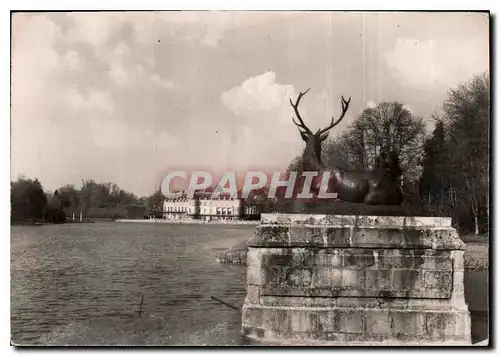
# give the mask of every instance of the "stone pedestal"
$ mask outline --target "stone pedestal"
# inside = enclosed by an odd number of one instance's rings
[[[464,272],[463,257],[465,245],[451,226],[451,218],[414,217],[278,214],[263,214],[261,222],[250,241],[247,259],[247,295],[242,312],[242,331],[248,337],[267,342],[294,345],[308,344],[429,345],[471,345],[470,315],[464,299]]]

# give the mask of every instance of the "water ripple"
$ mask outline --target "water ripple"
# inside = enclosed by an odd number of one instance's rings
[[[93,224],[73,224],[54,226],[13,226],[11,241],[11,322],[13,343],[27,345],[234,345],[248,343],[240,335],[241,314],[209,298],[212,294],[239,306],[244,301],[246,270],[237,266],[220,265],[215,260],[216,254],[250,236],[253,226],[207,226],[97,223]],[[145,297],[140,316],[139,309],[141,294]]]

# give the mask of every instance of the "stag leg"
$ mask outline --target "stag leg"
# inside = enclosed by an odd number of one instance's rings
[[[370,191],[365,197],[364,202],[365,204],[372,205],[380,205],[381,203],[381,195],[379,192],[375,191]]]
[[[380,205],[384,204],[384,200],[385,196],[382,182],[375,180],[376,181],[371,181],[369,184],[369,190],[367,195],[365,196],[364,201],[365,204],[374,205]]]
[[[374,205],[399,205],[402,203],[403,199],[401,191],[399,188],[385,187],[387,188],[379,187],[372,187],[369,192],[365,197],[364,202],[365,204]]]

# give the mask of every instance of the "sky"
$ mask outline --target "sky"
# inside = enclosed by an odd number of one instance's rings
[[[80,186],[81,178],[113,183],[140,196],[149,195],[158,187],[166,173],[183,168],[214,171],[260,169],[284,170],[293,158],[299,155],[304,145],[292,121],[293,113],[288,101],[302,91],[312,88],[300,103],[301,116],[312,130],[325,126],[340,113],[340,95],[353,98],[344,120],[329,135],[334,138],[349,126],[364,109],[383,101],[399,101],[432,127],[431,115],[440,111],[449,89],[489,69],[489,20],[486,14],[469,13],[255,12],[193,12],[16,13],[12,19],[11,108],[11,180],[21,177],[38,178],[46,190],[54,190],[65,184]]]

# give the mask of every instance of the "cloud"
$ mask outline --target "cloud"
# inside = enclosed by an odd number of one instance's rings
[[[158,85],[167,90],[172,90],[175,88],[175,84],[173,82],[163,78],[157,74],[156,73],[152,73],[150,77],[152,82]]]
[[[88,112],[97,112],[104,113],[107,115],[112,115],[115,108],[115,104],[112,99],[110,92],[105,91],[98,89],[91,90],[85,98],[81,92],[74,88],[69,88],[67,92],[69,97],[69,102],[73,110],[80,110]]]
[[[63,65],[70,71],[80,71],[83,69],[84,65],[82,57],[75,51],[69,51],[64,57],[62,61],[63,61]]]
[[[123,65],[117,63],[117,64],[113,65],[110,71],[109,70],[109,74],[113,80],[117,82],[120,85],[124,85],[129,81],[129,77]]]
[[[233,114],[235,118],[239,123],[233,126],[238,127],[235,133],[238,146],[231,151],[232,162],[236,164],[243,162],[250,166],[257,166],[274,165],[274,167],[287,166],[288,162],[300,151],[301,141],[296,129],[292,122],[293,112],[289,103],[289,98],[296,96],[295,88],[291,85],[280,84],[276,82],[276,74],[271,71],[247,79],[240,84],[223,93],[221,97],[222,102]]]
[[[175,86],[174,82],[159,73],[151,63],[151,53],[137,51],[132,40],[126,36],[126,20],[103,14],[53,14],[49,16],[42,14],[29,15],[17,14],[13,18],[12,85],[12,179],[21,173],[37,177],[50,189],[55,189],[61,184],[70,183],[81,174],[100,180],[112,180],[126,189],[137,191],[144,190],[147,182],[156,179],[155,175],[170,150],[178,144],[179,140],[176,135],[160,118],[164,111],[164,103],[170,98],[164,95],[167,90],[170,95]],[[160,96],[165,99],[157,103],[152,101]]]
[[[430,86],[434,85],[445,86],[452,86],[463,80],[469,80],[471,76],[478,74],[478,68],[489,69],[487,38],[473,38],[466,40],[455,39],[429,40],[422,41],[415,38],[399,38],[392,49],[385,54],[384,58],[389,68],[396,70],[396,74],[405,84],[415,86]]]
[[[177,33],[178,36],[189,40],[194,40],[205,46],[213,48],[217,48],[220,42],[228,31],[233,31],[248,25],[248,19],[252,19],[254,23],[257,16],[249,14],[233,12],[219,11],[195,12],[182,11],[174,13],[168,12],[162,12],[156,16],[157,21],[177,25],[180,29]]]
[[[222,33],[217,31],[210,31],[201,39],[201,43],[207,46],[215,48],[218,46],[219,42],[222,38]]]
[[[139,128],[126,124],[110,121],[112,120],[91,120],[92,134],[92,140],[95,145],[102,149],[113,149],[117,150],[132,149],[141,149],[145,142],[153,146],[155,150],[162,150],[171,148],[177,146],[179,140],[167,132],[156,133],[153,128]]]
[[[377,104],[374,102],[376,101],[370,100],[368,102],[367,100],[366,107],[369,108],[375,108]]]
[[[222,94],[222,101],[235,115],[248,116],[277,109],[281,109],[284,107],[289,107],[288,101],[290,97],[295,95],[295,90],[293,86],[289,85],[276,84],[276,74],[271,71],[246,80],[241,84],[227,91]]]
[[[83,14],[78,12],[72,13],[70,12],[62,14],[72,25],[67,32],[66,36],[76,41],[91,43],[100,46],[105,44],[113,33],[123,25],[124,19],[120,13],[106,12],[92,12]]]

